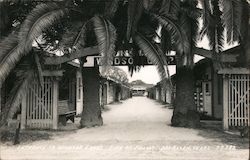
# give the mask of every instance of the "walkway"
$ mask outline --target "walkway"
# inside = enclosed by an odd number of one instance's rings
[[[47,160],[56,159],[64,160],[74,159],[85,160],[100,159],[110,160],[127,159],[131,160],[133,159],[140,160],[144,159],[153,160],[159,159],[166,160],[189,160],[193,159],[202,160],[218,160],[222,159],[229,160],[248,160],[248,147],[243,139],[216,131],[205,129],[196,129],[176,128],[170,126],[170,121],[172,114],[172,110],[167,108],[155,101],[142,97],[135,97],[121,103],[107,106],[110,110],[103,112],[104,126],[86,129],[80,129],[73,132],[53,136],[51,140],[43,140],[30,143],[22,144],[18,146],[4,147],[0,148],[0,153],[3,159],[49,159]]]

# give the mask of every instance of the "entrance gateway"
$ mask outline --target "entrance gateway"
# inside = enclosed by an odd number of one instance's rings
[[[51,63],[49,61],[52,57],[45,58],[46,63],[44,64],[48,66],[53,65],[66,64],[55,70],[44,70],[43,75],[45,78],[44,83],[42,88],[37,81],[29,86],[27,94],[22,100],[22,106],[21,125],[22,129],[28,128],[51,129],[58,129],[58,125],[60,120],[59,117],[63,112],[63,114],[68,113],[68,109],[77,109],[76,105],[78,106],[82,106],[83,98],[85,98],[85,105],[100,105],[98,104],[93,104],[94,99],[99,99],[99,81],[95,81],[99,78],[99,71],[93,72],[99,66],[101,66],[101,57],[93,51],[94,55],[90,55],[86,56],[88,61],[87,63],[92,63],[92,65],[84,67],[85,74],[85,75],[90,74],[92,75],[86,76],[90,79],[85,79],[86,86],[92,86],[91,88],[85,90],[86,95],[90,95],[84,97],[82,92],[83,88],[82,80],[81,74],[78,73],[79,68],[79,64],[71,62],[65,62],[74,57],[56,57],[55,63]],[[146,56],[142,55],[135,58],[129,55],[116,55],[113,60],[113,66],[146,65],[154,65]],[[121,89],[122,93],[118,99],[124,99],[130,95],[129,89],[122,85]],[[74,72],[74,75],[67,75],[70,79],[74,77],[74,80],[71,84],[71,81],[65,81],[69,83],[63,83],[61,77],[67,73],[72,73],[71,68]],[[171,65],[175,65],[175,56],[170,55],[166,57],[167,64]],[[112,84],[103,88],[103,92],[114,91],[116,90],[112,88]],[[63,84],[65,91],[64,93],[68,93],[65,96],[61,94],[59,84]],[[104,94],[103,104],[108,103],[108,99]],[[93,91],[93,86],[93,82],[96,82],[95,87],[96,91]],[[94,95],[86,93],[91,92],[89,91],[97,93]],[[82,111],[78,110],[74,112],[80,113]],[[73,95],[71,99],[69,99],[70,95]],[[91,85],[86,84],[91,82]],[[75,89],[71,90],[73,86]],[[67,98],[65,99],[59,99],[61,98]]]

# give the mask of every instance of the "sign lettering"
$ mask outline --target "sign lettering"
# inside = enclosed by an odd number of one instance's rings
[[[120,66],[137,65],[154,65],[153,62],[152,62],[145,56],[140,56],[136,58],[134,58],[130,56],[118,56],[114,57],[112,65],[115,66]],[[169,66],[170,65],[175,65],[176,63],[176,61],[175,56],[166,56],[166,60]],[[95,66],[96,65],[100,66],[102,65],[101,62],[101,58],[103,57],[99,56],[98,56],[94,57]]]

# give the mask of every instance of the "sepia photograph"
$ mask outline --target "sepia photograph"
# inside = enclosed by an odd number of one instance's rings
[[[0,160],[250,160],[249,126],[250,122],[250,0],[0,0]]]

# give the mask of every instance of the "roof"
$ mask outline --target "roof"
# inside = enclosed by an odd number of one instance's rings
[[[134,80],[136,81],[132,81],[130,84],[132,88],[142,88],[146,89],[154,86],[154,84],[148,84],[144,82],[141,80]]]

